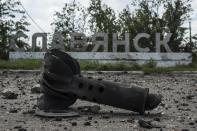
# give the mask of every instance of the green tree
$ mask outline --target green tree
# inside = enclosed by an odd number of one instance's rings
[[[170,47],[171,47],[173,51],[180,51],[181,48],[180,47],[184,39],[186,32],[187,28],[182,27],[182,26],[186,20],[188,20],[190,16],[190,12],[192,11],[191,4],[191,0],[175,0],[172,2],[165,2],[164,7],[166,9],[163,15],[163,19],[165,20],[166,24],[166,31],[172,33],[172,36],[170,40]],[[186,46],[188,46],[187,44]]]
[[[101,3],[101,0],[91,0],[91,1],[90,5],[88,9],[90,16],[90,22],[89,20],[91,29],[93,32],[109,32],[107,33],[117,32],[117,28],[116,15],[114,10],[106,5]]]
[[[90,28],[93,33],[98,32],[104,32],[109,34],[109,51],[112,51],[112,33],[115,33],[119,31],[120,29],[120,28],[117,23],[117,19],[116,14],[114,10],[108,6],[104,4],[102,4],[101,0],[91,0],[90,3],[90,5],[88,9],[90,16],[90,21],[89,19],[90,27]]]
[[[140,0],[138,1],[134,1],[132,2],[132,6],[137,8],[132,12],[130,11],[130,7],[128,6],[121,12],[119,13],[119,17],[118,22],[121,28],[121,32],[123,33],[125,32],[129,32],[130,34],[131,51],[136,51],[133,46],[133,38],[139,33],[147,33],[151,35],[151,38],[149,39],[142,39],[139,41],[139,45],[142,47],[149,47],[151,51],[155,51],[155,45],[154,47],[155,39],[155,33],[158,32],[162,32],[164,28],[164,22],[160,17],[159,19],[159,15],[158,11],[162,1],[160,1],[158,0],[156,4],[155,1],[147,2],[147,0]]]
[[[30,24],[26,21],[26,19],[25,12],[20,9],[20,2],[15,0],[0,0],[0,58],[4,58],[6,57],[9,50],[9,42],[12,36],[16,34],[17,33],[21,32],[25,34],[28,30],[26,27]],[[22,44],[24,45],[20,45],[18,46],[23,46],[27,43]],[[18,42],[18,44],[21,44],[21,42]]]
[[[63,8],[60,12],[55,12],[54,16],[54,21],[52,24],[54,27],[55,28],[54,33],[56,32],[60,32],[63,34],[65,41],[65,46],[66,50],[70,50],[69,46],[69,40],[70,38],[69,33],[77,32],[87,34],[89,33],[88,24],[88,13],[86,8],[80,5],[82,4],[79,3],[75,1],[77,0],[73,0],[73,1],[69,3],[65,3],[65,4]]]
[[[147,33],[151,35],[151,38],[148,40],[144,39],[140,40],[139,44],[140,44],[141,47],[147,47],[147,46],[152,50],[150,51],[155,51],[155,33],[159,32],[160,33],[164,35],[166,33],[171,33],[173,34],[170,40],[169,45],[173,51],[180,51],[180,47],[184,41],[184,37],[187,29],[182,27],[183,23],[187,20],[191,11],[191,0],[173,0],[172,2],[167,0],[154,0],[147,2],[147,0],[140,0],[138,1],[133,1],[131,4],[137,8],[131,13],[130,8],[128,7],[124,9],[123,10],[119,15],[119,19],[118,22],[121,28],[121,32],[129,32],[131,36],[131,38],[133,38],[139,33]],[[131,51],[135,51],[133,47],[131,45]],[[165,51],[162,47],[162,51],[164,52]],[[161,12],[160,9],[164,9]],[[130,41],[132,44],[132,39]]]
[[[88,13],[86,9],[79,3],[78,3],[74,0],[73,1],[69,3],[65,3],[65,4],[63,8],[60,12],[55,12],[54,17],[55,15],[54,22],[51,24],[55,26],[55,32],[63,32],[64,35],[67,35],[68,33],[75,32],[81,32],[85,33],[86,32],[88,27],[87,26]]]

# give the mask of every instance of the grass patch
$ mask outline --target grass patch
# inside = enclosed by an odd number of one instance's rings
[[[182,65],[184,66],[166,67],[168,68],[161,67],[151,68],[147,67],[143,67],[143,69],[141,70],[143,70],[145,74],[158,73],[169,73],[175,71],[197,71],[197,63],[193,63],[187,66]]]
[[[81,70],[90,71],[144,71],[145,74],[158,73],[169,73],[173,71],[197,71],[197,61],[193,61],[193,63],[187,66],[182,66],[170,67],[166,68],[156,67],[156,63],[152,60],[141,66],[137,64],[116,63],[107,63],[105,64],[99,63],[95,61],[82,61],[78,62],[80,63]],[[22,59],[20,60],[8,61],[4,60],[0,60],[0,69],[13,69],[17,70],[18,69],[29,70],[40,69],[42,66],[42,60],[26,60]]]
[[[141,66],[137,64],[133,64],[117,63],[113,63],[103,64],[93,61],[94,62],[86,61],[80,61],[80,64],[81,70],[85,70],[102,71],[144,71],[145,74],[158,73],[169,73],[173,71],[197,71],[197,62],[193,62],[193,63],[187,66],[183,66],[169,67],[166,68],[162,67],[156,67],[156,63],[153,61],[151,60],[145,64]]]
[[[39,69],[42,65],[42,60],[33,60],[27,59],[29,60],[20,59],[22,60],[16,60],[10,61],[4,60],[0,60],[0,69],[19,69],[30,70]]]
[[[140,70],[142,69],[141,66],[140,66],[137,64],[133,64],[117,63],[109,63],[103,64],[105,63],[99,63],[95,61],[89,62],[91,61],[80,61],[80,64],[81,70],[85,70],[100,71],[127,71]]]

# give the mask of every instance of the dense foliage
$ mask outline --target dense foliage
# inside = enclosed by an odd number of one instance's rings
[[[28,31],[27,27],[29,24],[26,20],[25,12],[20,8],[20,2],[15,0],[0,0],[0,58],[5,58],[7,55],[8,50],[9,52],[9,45],[11,37],[17,33],[24,33]],[[18,46],[25,46],[26,44],[27,43],[19,42],[18,41]]]
[[[104,4],[103,5],[101,0],[90,0],[90,4],[88,8],[81,7],[81,4],[77,4],[74,0],[75,5],[66,3],[64,7],[62,12],[56,12],[55,17],[59,19],[54,22],[55,26],[55,30],[61,31],[72,32],[82,31],[86,33],[88,29],[90,35],[96,32],[104,32],[109,33],[109,42],[111,45],[112,37],[112,33],[118,32],[120,35],[126,32],[130,33],[130,37],[131,51],[135,51],[132,45],[132,39],[139,33],[147,33],[151,35],[151,39],[144,39],[140,40],[140,45],[143,47],[150,47],[151,51],[155,51],[155,33],[161,33],[163,38],[166,33],[171,33],[173,34],[170,40],[169,45],[174,52],[185,51],[191,51],[195,44],[194,45],[195,38],[193,42],[194,43],[190,43],[187,36],[188,28],[184,28],[183,25],[184,23],[189,21],[191,10],[192,12],[191,4],[191,0],[152,0],[148,2],[145,0],[132,0],[130,5],[126,6],[120,13],[118,13],[108,6]],[[79,19],[81,20],[76,19],[76,14],[84,14],[86,19]],[[86,23],[89,28],[82,30],[79,28],[84,27],[82,23]],[[165,52],[164,48],[162,48],[162,51]],[[74,23],[74,25],[76,28],[72,27]],[[72,22],[73,24],[68,24]]]

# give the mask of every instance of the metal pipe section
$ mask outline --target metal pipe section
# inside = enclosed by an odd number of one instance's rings
[[[97,103],[116,107],[133,111],[143,114],[145,110],[145,106],[149,91],[147,88],[130,87],[127,85],[106,81],[89,78],[84,77],[80,75],[80,70],[79,65],[76,60],[71,57],[67,54],[58,50],[54,49],[46,53],[45,57],[45,61],[43,74],[42,78],[41,83],[44,93],[44,94],[38,101],[38,107],[42,110],[65,110],[77,100],[75,99],[81,99]]]

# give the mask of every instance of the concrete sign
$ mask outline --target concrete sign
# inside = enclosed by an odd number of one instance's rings
[[[91,39],[91,43],[94,47],[92,48],[91,52],[85,52],[87,48],[88,44],[88,38],[82,33],[71,33],[69,42],[70,48],[72,52],[68,52],[71,56],[77,59],[84,60],[99,60],[99,62],[128,62],[132,63],[134,62],[139,64],[143,64],[147,62],[151,59],[155,60],[157,62],[157,66],[167,67],[179,65],[187,65],[192,63],[192,53],[173,53],[169,47],[168,43],[172,35],[171,33],[167,33],[161,41],[161,34],[156,32],[155,37],[155,42],[156,53],[150,52],[149,47],[142,48],[139,44],[139,40],[143,38],[148,39],[150,38],[150,35],[146,33],[141,33],[137,35],[133,38],[133,42],[135,49],[139,52],[130,52],[130,42],[129,33],[125,33],[124,39],[118,39],[118,33],[113,33],[112,46],[112,52],[108,52],[109,50],[108,40],[109,40],[107,33],[100,33],[102,32],[93,34]],[[17,47],[15,40],[21,37],[27,37],[23,34],[17,34],[11,41],[10,48],[15,51],[9,54],[10,59],[42,59],[47,49],[47,33],[37,33],[32,36],[32,52],[25,52],[25,49]],[[61,32],[59,32],[54,34],[52,41],[51,47],[49,48],[54,48],[59,49],[65,51],[65,46],[64,37]],[[36,40],[39,36],[42,38],[42,52],[34,52],[36,47]],[[119,46],[124,46],[124,52],[117,52]],[[166,49],[166,53],[160,53],[161,45]],[[103,52],[97,52],[101,46],[103,48]]]
[[[70,47],[71,51],[82,51],[82,52],[86,51],[88,45],[87,41],[87,37],[82,33],[71,33],[70,36],[71,37],[70,42]],[[92,50],[92,52],[97,52],[101,45],[102,46],[104,47],[104,52],[108,52],[108,34],[106,33],[97,33],[92,36],[92,40],[91,42],[94,47]],[[113,33],[113,52],[117,52],[118,46],[124,46],[125,53],[126,52],[130,52],[130,40],[129,33],[125,33],[124,38],[124,40],[119,40],[118,37],[118,33]],[[163,40],[160,39],[161,35],[160,33],[156,33],[155,36],[156,44],[155,42],[156,48],[156,52],[160,52],[161,45],[162,47],[163,45],[166,50],[166,52],[171,52],[171,50],[169,46],[168,47],[168,43],[172,35],[171,33],[167,33]],[[57,48],[55,49],[65,50],[65,46],[64,37],[61,32],[58,32],[54,33],[52,41],[51,48]],[[35,33],[32,37],[32,51],[35,51],[37,43],[36,45],[36,41],[39,36],[40,37],[42,38],[42,51],[46,51],[47,49],[47,34],[45,33]],[[139,52],[148,52],[151,50],[147,47],[145,48],[140,47],[138,44],[139,40],[143,38],[149,39],[150,37],[150,35],[146,33],[139,33],[133,40],[134,45],[135,49]],[[14,41],[18,38],[25,37],[24,34],[16,34],[11,41],[11,48],[16,51],[23,51],[25,50],[16,47],[16,41]],[[97,38],[101,38],[102,39],[97,39]]]

